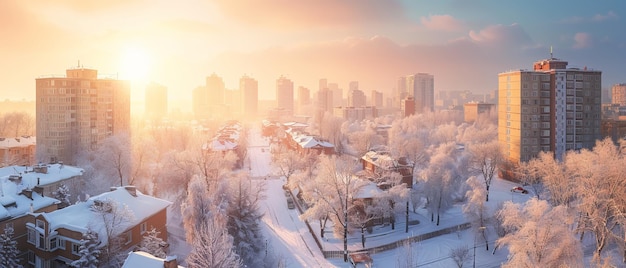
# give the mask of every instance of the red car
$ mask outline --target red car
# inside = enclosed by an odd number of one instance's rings
[[[509,191],[514,192],[520,193],[524,194],[527,194],[528,192],[527,190],[519,186],[515,187],[514,187]]]

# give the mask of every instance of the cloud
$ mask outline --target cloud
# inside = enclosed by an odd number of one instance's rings
[[[395,0],[388,1],[368,0],[328,0],[306,1],[280,0],[252,1],[230,0],[219,0],[214,1],[224,14],[236,20],[249,24],[259,26],[266,26],[279,28],[300,27],[348,26],[377,21],[389,21],[404,17],[404,12],[401,3]]]
[[[432,15],[428,17],[421,17],[420,21],[427,29],[451,32],[457,32],[463,30],[465,24],[461,21],[456,19],[450,15]]]
[[[613,20],[618,18],[618,17],[613,11],[609,11],[606,15],[601,14],[597,14],[592,17],[592,21],[599,21],[597,22],[608,20]]]
[[[497,25],[490,25],[483,29],[478,32],[473,31],[473,30],[469,32],[469,37],[475,42],[491,45],[512,45],[525,47],[530,45],[533,43],[530,37],[522,27],[518,24],[504,25],[499,24]]]
[[[576,16],[565,18],[560,21],[560,23],[567,24],[576,24],[588,22],[601,22],[609,20],[616,20],[620,17],[613,11],[609,11],[605,14],[596,14],[590,17],[586,17]]]
[[[574,39],[575,43],[574,42],[573,48],[577,49],[581,49],[591,47],[592,45],[592,38],[590,34],[588,33],[583,32],[579,32],[574,35]]]

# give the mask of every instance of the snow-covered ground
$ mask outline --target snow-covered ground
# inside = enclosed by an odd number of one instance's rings
[[[272,175],[271,158],[268,141],[260,136],[259,130],[254,128],[250,130],[249,142],[250,146],[248,153],[251,165],[250,171],[253,177],[258,178],[253,183],[264,183],[266,190],[266,199],[260,204],[264,214],[262,227],[270,253],[273,252],[285,260],[287,267],[350,267],[342,258],[335,258],[325,259],[312,236],[305,224],[299,219],[297,210],[287,208],[286,198],[281,187],[285,180]],[[410,219],[419,219],[421,224],[410,226],[409,232],[405,234],[404,217],[398,220],[394,231],[389,227],[375,228],[373,234],[366,234],[366,247],[373,247],[397,241],[411,236],[430,232],[466,222],[460,205],[456,205],[442,216],[440,227],[431,222],[425,210],[419,209],[416,214],[411,212]],[[417,258],[418,267],[452,267],[456,265],[449,257],[450,249],[462,246],[470,247],[470,255],[472,255],[475,242],[474,232],[470,229],[422,241],[412,245]],[[482,240],[478,236],[476,252],[476,267],[499,267],[501,263],[506,261],[507,254],[506,250],[499,249],[492,255],[493,241],[496,237],[493,233],[489,236],[490,251],[486,251]],[[531,196],[517,193],[511,193],[510,190],[515,184],[507,181],[495,179],[491,187],[489,205],[495,207],[498,203],[510,200],[517,202],[525,202]],[[398,261],[407,250],[401,247],[396,249],[372,255],[375,267],[394,267],[398,265]],[[332,227],[327,226],[325,238],[322,243],[325,250],[343,250],[343,240],[332,236]],[[357,250],[362,249],[360,233],[354,233],[348,238],[349,250]],[[311,222],[312,229],[317,230],[318,223]],[[472,256],[470,256],[465,266],[472,265]]]

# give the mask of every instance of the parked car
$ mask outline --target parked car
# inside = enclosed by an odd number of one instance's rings
[[[528,192],[527,190],[519,186],[515,187],[514,187],[509,191],[513,192],[525,194],[529,193]]]
[[[288,197],[287,198],[287,205],[289,209],[294,209],[295,207],[294,201],[290,196]]]

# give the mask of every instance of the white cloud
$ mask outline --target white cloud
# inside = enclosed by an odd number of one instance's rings
[[[464,27],[464,23],[461,21],[456,19],[450,15],[432,15],[428,17],[421,17],[421,23],[428,29],[433,30],[437,30],[451,32],[456,32],[461,31]]]
[[[601,14],[597,14],[593,16],[592,21],[601,21],[617,19],[618,17],[613,11],[609,11],[606,15]]]
[[[590,34],[588,33],[583,32],[579,32],[574,35],[574,39],[575,43],[574,42],[573,48],[577,49],[581,49],[590,47],[592,44],[592,38]]]
[[[490,25],[481,30],[477,32],[472,30],[469,33],[470,38],[475,42],[494,45],[505,45],[503,44],[512,45],[517,45],[525,47],[533,43],[530,37],[522,27],[518,24],[514,24],[508,25]]]

